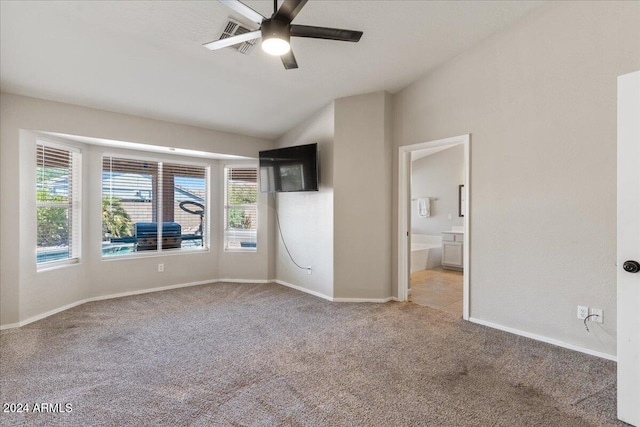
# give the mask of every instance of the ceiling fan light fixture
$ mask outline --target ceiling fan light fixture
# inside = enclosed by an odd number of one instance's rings
[[[269,38],[263,39],[261,46],[264,51],[270,55],[279,56],[283,55],[289,52],[291,48],[290,43],[286,40],[279,37],[274,36]]]
[[[276,56],[281,56],[287,53],[291,50],[290,43],[290,27],[288,23],[275,19],[265,19],[261,25],[262,43],[262,49],[268,54]]]

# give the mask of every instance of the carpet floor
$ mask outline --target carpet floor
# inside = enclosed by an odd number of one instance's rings
[[[7,403],[30,404],[28,413],[0,413],[1,426],[246,426],[583,426],[627,425],[615,420],[616,363],[458,320],[456,316],[412,303],[333,303],[275,284],[242,284],[218,283],[85,304],[23,327],[0,332],[0,395],[4,411]]]

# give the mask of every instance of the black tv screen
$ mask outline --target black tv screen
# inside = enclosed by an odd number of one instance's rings
[[[318,191],[318,152],[317,143],[304,145],[264,151],[259,151],[260,187],[260,191],[265,193],[284,192]]]

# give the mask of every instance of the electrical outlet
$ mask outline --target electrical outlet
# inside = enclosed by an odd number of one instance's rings
[[[164,272],[164,264],[160,263],[159,265],[158,263],[158,272]]]
[[[312,275],[312,268],[310,265],[308,268],[308,274],[311,275]]]
[[[598,308],[592,308],[590,314],[595,316],[589,318],[589,320],[594,322],[597,323],[603,323],[603,310]]]
[[[582,320],[586,319],[589,314],[589,308],[585,306],[578,306],[577,309],[577,318]]]
[[[452,220],[452,215],[450,212],[448,215],[448,220]]]

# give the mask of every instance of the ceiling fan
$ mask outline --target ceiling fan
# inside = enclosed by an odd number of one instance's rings
[[[308,0],[285,0],[278,10],[277,5],[277,0],[274,0],[274,12],[269,19],[238,0],[218,0],[222,3],[251,21],[261,25],[257,30],[210,42],[202,45],[212,51],[262,37],[262,50],[272,55],[281,57],[285,69],[297,69],[298,65],[290,45],[290,37],[302,37],[354,42],[358,42],[363,33],[359,31],[291,24],[293,20],[304,6]]]

